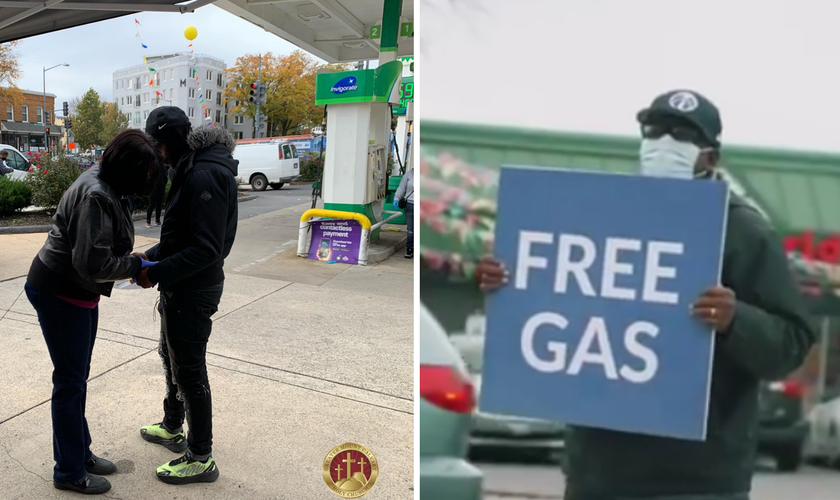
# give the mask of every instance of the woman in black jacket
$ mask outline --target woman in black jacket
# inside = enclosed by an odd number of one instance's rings
[[[105,150],[101,165],[86,170],[63,195],[52,221],[47,240],[32,263],[25,286],[26,295],[36,311],[54,368],[51,408],[53,428],[54,468],[54,484],[56,488],[90,494],[104,493],[110,489],[110,482],[99,476],[116,472],[115,464],[91,454],[91,439],[85,413],[86,392],[92,351],[96,337],[98,318],[98,303],[101,295],[110,296],[115,281],[136,276],[140,270],[153,264],[131,253],[134,245],[134,227],[126,196],[146,196],[164,170],[163,159],[154,140],[139,130],[127,130],[116,136]]]

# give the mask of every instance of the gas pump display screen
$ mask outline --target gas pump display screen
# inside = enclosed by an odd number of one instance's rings
[[[404,79],[403,78],[400,89],[400,103],[398,107],[396,105],[393,109],[393,114],[396,116],[403,116],[406,114],[408,102],[414,102],[414,88],[413,77],[408,77]]]

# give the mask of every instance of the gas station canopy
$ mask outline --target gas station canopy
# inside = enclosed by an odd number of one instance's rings
[[[100,21],[145,11],[183,13],[189,12],[214,2],[214,0],[197,0],[190,2],[175,0],[135,0],[118,2],[111,0],[57,0],[35,1],[15,0],[13,1],[0,1],[0,43],[7,42],[88,24]]]
[[[12,41],[140,12],[161,12],[188,13],[211,3],[280,37],[300,48],[330,63],[349,62],[378,59],[383,0],[196,0],[189,2],[173,0],[135,0],[120,2],[109,0],[51,0],[41,1],[19,0],[0,0],[0,43]],[[413,30],[413,0],[402,0],[399,57],[414,55]]]
[[[284,39],[306,51],[330,63],[351,62],[377,59],[379,55],[379,39],[383,10],[383,0],[217,0],[215,5],[256,25]],[[414,0],[403,0],[401,12],[401,33],[398,53],[399,57],[414,55],[413,24]]]

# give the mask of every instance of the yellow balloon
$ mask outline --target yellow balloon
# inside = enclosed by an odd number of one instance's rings
[[[185,29],[184,34],[184,36],[189,40],[194,40],[197,36],[197,29],[193,26],[189,26]]]

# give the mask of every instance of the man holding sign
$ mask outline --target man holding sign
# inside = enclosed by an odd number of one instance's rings
[[[702,276],[714,276],[722,257],[700,252],[696,232],[723,213],[705,213],[682,198],[704,190],[668,181],[680,195],[674,198],[669,229],[679,241],[633,239],[628,236],[574,226],[574,218],[566,216],[553,234],[521,229],[516,241],[496,241],[496,250],[505,262],[490,256],[481,262],[475,275],[483,292],[503,291],[504,305],[489,299],[487,348],[482,397],[500,409],[504,398],[537,409],[563,405],[580,407],[590,425],[572,425],[567,436],[566,500],[668,499],[748,500],[754,464],[759,385],[762,381],[782,378],[801,365],[814,340],[780,240],[763,216],[731,192],[728,197],[720,283],[690,283]],[[715,170],[719,157],[721,123],[717,108],[703,96],[691,91],[673,91],[660,96],[637,116],[642,127],[641,178],[620,179],[594,174],[564,174],[567,180],[584,186],[592,179],[604,183],[649,183],[655,178],[719,180]],[[509,346],[510,369],[503,376],[512,384],[525,379],[522,358],[534,373],[553,376],[562,400],[549,402],[552,393],[520,394],[513,390],[484,398],[490,389],[493,343]],[[522,292],[546,282],[553,302],[513,330],[492,337],[495,305],[498,326],[514,316],[514,291]],[[612,415],[598,415],[598,398],[632,402]],[[644,217],[658,217],[638,194],[629,191]],[[696,298],[680,296],[677,282],[702,290]],[[568,380],[595,374],[602,378],[586,386]],[[691,433],[691,416],[703,419],[700,437]],[[690,387],[699,397],[681,399],[679,387]],[[651,400],[652,386],[673,397]],[[550,208],[561,214],[564,202],[559,194]],[[660,325],[645,319],[655,313],[669,323]],[[673,333],[673,326],[681,324],[688,333],[683,338]],[[713,352],[710,380],[701,376]],[[682,362],[673,373],[662,373],[676,361]],[[614,423],[625,416],[632,421],[623,427]],[[570,341],[566,343],[544,340],[551,335]],[[698,403],[685,413],[682,401]],[[626,220],[633,215],[615,213],[614,218]],[[582,322],[576,313],[591,308]],[[582,330],[578,346],[570,338]],[[644,427],[661,422],[659,432]],[[624,287],[618,287],[618,274],[624,274]],[[625,320],[614,326],[605,317]],[[584,205],[574,213],[580,214],[591,209]],[[677,341],[689,343],[681,353]],[[632,233],[631,223],[618,227]],[[500,211],[498,226],[503,226],[504,214]],[[700,333],[714,337],[703,342]],[[602,217],[606,226],[614,217]],[[715,193],[700,194],[714,200]],[[669,406],[663,399],[681,403]]]

